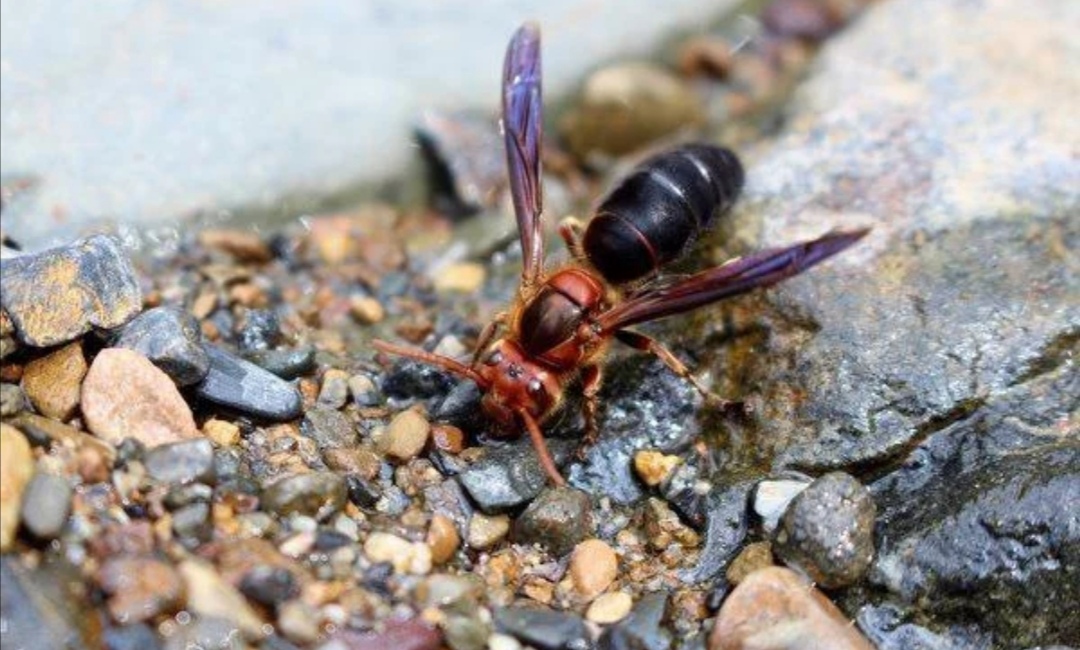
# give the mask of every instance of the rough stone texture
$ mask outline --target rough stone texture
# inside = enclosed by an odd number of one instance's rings
[[[214,449],[210,440],[203,438],[196,439],[161,445],[146,452],[143,461],[149,476],[164,483],[179,485],[196,481],[207,482],[213,480],[214,468]]]
[[[68,246],[3,260],[0,264],[0,303],[10,316],[19,339],[28,345],[45,347],[70,341],[94,328],[109,329],[122,325],[138,313],[142,306],[141,293],[132,265],[115,238],[98,235],[74,243]]]
[[[189,313],[175,307],[158,307],[142,312],[121,330],[114,342],[114,346],[135,350],[146,357],[175,380],[178,385],[185,386],[201,381],[209,371],[209,359],[201,344],[202,336],[197,320]]]
[[[88,367],[83,354],[81,342],[73,342],[55,351],[32,361],[26,365],[21,383],[26,396],[38,411],[46,416],[63,421],[72,418],[79,404],[81,391],[81,383],[87,372]]]
[[[254,364],[239,358],[214,345],[206,345],[205,349],[211,361],[210,371],[202,381],[194,386],[195,393],[201,398],[216,404],[272,421],[290,420],[301,414],[302,400],[296,389],[287,382]]]
[[[115,445],[128,437],[135,438],[149,447],[199,436],[189,407],[170,378],[139,353],[121,348],[110,348],[101,351],[94,360],[84,381],[81,402],[83,415],[88,428],[96,435]]]
[[[26,439],[19,430],[6,424],[0,424],[0,551],[5,552],[10,548],[19,525],[23,497],[26,487],[34,473],[35,467],[30,447]]]
[[[314,472],[283,477],[264,489],[262,495],[263,508],[283,515],[298,512],[323,519],[341,510],[347,499],[346,481],[339,475],[329,472]]]
[[[528,544],[533,543],[544,545],[554,556],[560,556],[569,552],[575,544],[591,535],[594,525],[592,514],[592,506],[588,495],[581,491],[569,488],[554,488],[542,492],[525,510],[515,522],[513,537],[515,541]]]
[[[527,438],[506,445],[488,450],[484,458],[466,469],[460,476],[460,482],[482,511],[489,513],[501,512],[528,502],[539,494],[547,484],[548,478],[540,464],[534,447]],[[569,456],[573,444],[559,440],[549,440],[548,445],[557,465]]]
[[[780,567],[769,567],[752,573],[728,596],[718,615],[708,642],[708,650],[785,650],[798,647],[802,650],[872,650],[873,646],[851,625],[846,617],[808,581],[791,570]]]

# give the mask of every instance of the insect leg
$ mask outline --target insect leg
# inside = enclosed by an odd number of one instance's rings
[[[733,409],[741,409],[741,403],[722,398],[708,390],[692,374],[688,367],[684,364],[668,349],[662,344],[649,336],[629,330],[618,330],[614,334],[618,340],[636,349],[653,354],[672,370],[677,375],[690,383],[702,396],[706,401],[713,404],[722,411],[727,411]]]
[[[569,216],[560,221],[559,228],[559,233],[573,257],[577,259],[585,259],[585,257],[582,241],[584,226],[581,221],[574,217]]]
[[[582,381],[583,393],[582,412],[585,422],[585,434],[576,452],[578,458],[583,459],[588,449],[596,442],[599,431],[596,418],[598,403],[598,395],[602,381],[602,372],[600,366],[596,365],[584,367]]]
[[[518,414],[525,425],[538,456],[541,465],[554,485],[559,487],[563,487],[567,484],[559,472],[549,452],[543,433],[535,419],[524,410],[519,410]]]
[[[479,336],[473,356],[471,365],[475,366],[478,362],[480,357],[494,338],[497,333],[500,326],[505,325],[508,315],[507,311],[503,311],[496,314],[490,322],[484,327]]]

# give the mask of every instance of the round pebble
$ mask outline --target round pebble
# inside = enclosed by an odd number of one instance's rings
[[[582,491],[564,487],[544,490],[517,519],[514,529],[514,540],[528,544],[539,544],[546,547],[555,555],[563,555],[570,551],[576,544],[591,535],[594,526],[592,516],[592,505],[588,496]]]
[[[97,582],[108,596],[108,610],[115,621],[121,624],[128,624],[152,619],[160,614],[176,610],[183,603],[184,585],[180,575],[170,563],[150,557],[118,556],[106,560],[97,573]]]
[[[397,573],[410,573],[416,575],[424,575],[430,572],[432,565],[432,554],[426,543],[415,543],[395,535],[383,532],[372,532],[364,543],[364,553],[373,562],[389,562]]]
[[[479,550],[486,550],[492,548],[506,537],[510,528],[510,521],[508,516],[504,515],[487,516],[476,512],[470,519],[468,529],[467,542],[470,547]]]
[[[34,360],[26,365],[22,379],[22,387],[28,399],[41,414],[64,422],[72,417],[79,405],[81,390],[81,383],[87,372],[88,367],[83,354],[81,341],[75,341],[45,356]]]
[[[54,539],[59,535],[68,519],[72,503],[72,487],[65,478],[38,471],[30,481],[23,497],[22,519],[25,529],[39,539],[48,540]]]
[[[430,431],[431,426],[427,419],[415,409],[409,409],[399,413],[392,419],[378,444],[379,450],[387,456],[398,461],[407,461],[417,456],[423,449],[426,444]]]
[[[481,264],[474,262],[458,262],[440,270],[438,274],[433,278],[433,285],[436,291],[447,292],[471,293],[477,291],[484,282],[486,275],[486,268]]]
[[[330,409],[339,409],[345,405],[349,393],[348,388],[349,374],[343,370],[335,369],[328,369],[323,376],[319,394],[317,400],[318,405]]]
[[[450,518],[441,514],[435,514],[432,518],[428,531],[426,541],[431,549],[432,559],[435,564],[443,564],[451,559],[460,545],[461,541],[457,528]]]
[[[366,296],[355,296],[350,299],[349,306],[350,312],[357,321],[362,324],[374,324],[383,320],[385,316],[385,310],[381,303],[375,298]]]
[[[24,492],[35,471],[35,465],[29,444],[20,430],[6,424],[0,424],[0,551],[5,552],[12,546],[19,524]]]
[[[331,472],[312,472],[284,477],[264,489],[262,493],[261,502],[264,509],[279,515],[298,513],[310,515],[321,521],[340,511],[346,503],[348,494],[345,479],[339,475]]]
[[[606,625],[618,622],[627,616],[632,609],[633,599],[630,594],[620,591],[602,594],[593,601],[588,608],[585,615],[586,619],[597,624]]]
[[[594,599],[608,588],[617,576],[618,568],[618,561],[615,551],[604,541],[597,539],[590,539],[579,543],[575,546],[570,559],[569,571],[578,595],[586,601]]]

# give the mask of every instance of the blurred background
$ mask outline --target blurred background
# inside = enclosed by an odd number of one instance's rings
[[[543,28],[545,92],[552,103],[593,67],[616,58],[650,54],[665,38],[697,31],[743,4],[735,0],[673,0],[662,5],[644,0],[391,1],[143,2],[74,3],[58,1],[4,0],[0,36],[0,170],[9,188],[30,177],[36,185],[4,211],[4,232],[27,247],[70,240],[73,228],[103,220],[142,225],[169,225],[194,215],[228,221],[230,210],[255,208],[259,220],[287,219],[327,194],[367,193],[417,161],[413,128],[427,109],[474,109],[496,115],[502,54],[511,32],[525,19],[539,20]]]

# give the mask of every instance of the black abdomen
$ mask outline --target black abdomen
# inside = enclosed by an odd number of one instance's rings
[[[681,255],[685,248],[720,215],[728,211],[735,201],[743,185],[744,171],[736,155],[726,148],[697,144],[683,146],[646,160],[607,196],[586,228],[583,244],[586,256],[610,283],[619,284],[645,277]]]

